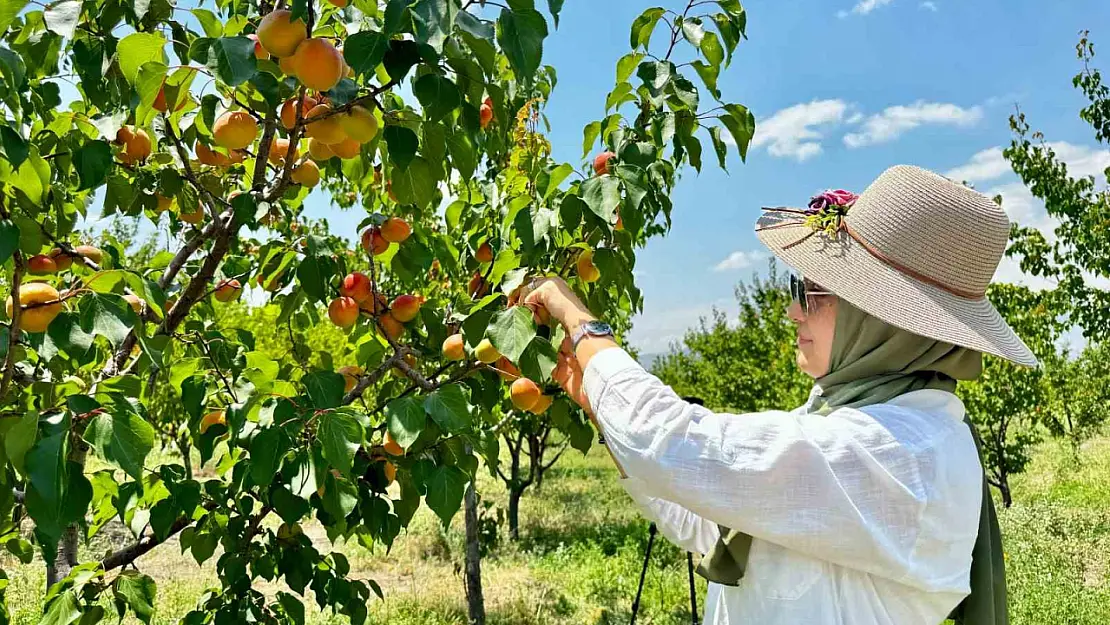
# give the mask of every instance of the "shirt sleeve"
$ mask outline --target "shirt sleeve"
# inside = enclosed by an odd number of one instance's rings
[[[651,506],[653,498],[671,503],[698,520],[697,528],[711,522],[742,531],[758,538],[820,559],[893,579],[908,581],[920,521],[926,502],[926,487],[921,483],[916,456],[871,417],[855,409],[840,409],[827,416],[772,411],[738,415],[720,414],[684,401],[619,348],[609,348],[592,356],[583,380],[590,403],[611,452],[630,478],[639,481]],[[680,515],[667,507],[666,514]]]
[[[684,550],[704,555],[710,551],[720,537],[720,531],[717,525],[672,502],[650,496],[647,485],[635,478],[621,479],[622,485],[642,511],[645,516],[655,522],[659,530],[668,540]]]

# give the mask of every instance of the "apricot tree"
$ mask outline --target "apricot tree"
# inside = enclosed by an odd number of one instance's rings
[[[678,12],[652,7],[636,20],[602,119],[586,125],[583,151],[597,154],[583,170],[555,160],[540,128],[557,72],[542,63],[542,45],[564,2],[549,0],[541,13],[531,0],[355,0],[252,2],[218,0],[212,9],[175,7],[167,0],[59,0],[51,3],[1,2],[0,260],[11,301],[0,335],[0,543],[26,562],[39,553],[48,567],[43,622],[63,625],[98,622],[109,603],[149,623],[156,601],[156,582],[138,568],[141,556],[173,537],[200,563],[214,557],[221,586],[200,596],[185,622],[304,622],[303,594],[361,624],[376,582],[353,577],[342,553],[322,551],[302,533],[300,522],[313,517],[336,540],[388,547],[423,502],[447,523],[481,462],[497,463],[497,437],[509,404],[550,417],[557,427],[581,430],[586,422],[550,382],[562,330],[536,326],[528,309],[505,308],[506,297],[533,275],[565,275],[599,313],[623,325],[642,304],[632,277],[636,249],[670,225],[672,190],[683,167],[702,168],[702,140],[708,138],[722,167],[731,143],[744,155],[755,124],[745,107],[722,101],[716,82],[744,34],[745,14],[737,0],[689,1]],[[93,247],[81,219],[96,214],[152,221],[171,236],[172,245],[140,261],[124,243]],[[278,359],[260,349],[253,333],[221,323],[225,308],[249,289],[280,308],[273,325],[288,339],[288,354]],[[153,462],[155,425],[174,418],[215,476],[198,479],[182,461]],[[357,245],[303,214],[312,188],[325,191],[338,206],[366,211]],[[77,547],[115,518],[134,534],[133,544],[82,562]],[[324,320],[345,330],[350,363],[312,352],[305,335]],[[269,597],[253,587],[256,580],[281,581],[283,589]],[[167,386],[178,409],[162,412]]]

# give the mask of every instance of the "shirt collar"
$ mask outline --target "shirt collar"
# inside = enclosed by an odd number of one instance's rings
[[[920,410],[943,413],[957,420],[962,420],[967,410],[958,396],[947,391],[932,389],[924,389],[903,394],[884,403]],[[820,386],[815,384],[811,390],[808,398],[805,403],[793,412],[804,414],[808,412],[816,400],[821,396],[823,391]]]

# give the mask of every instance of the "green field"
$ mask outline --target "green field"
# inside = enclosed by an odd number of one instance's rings
[[[489,623],[536,624],[627,623],[648,528],[619,487],[604,451],[595,448],[587,457],[568,453],[546,477],[542,493],[529,493],[522,502],[521,541],[509,544],[504,524],[498,530],[501,539],[482,563]],[[1066,446],[1052,441],[1039,447],[1028,473],[1014,480],[1015,506],[1000,513],[1005,539],[1011,598],[1011,622],[1016,625],[1063,624],[1101,625],[1110,622],[1110,438],[1102,437],[1087,444],[1077,465]],[[462,514],[446,532],[428,510],[422,507],[409,532],[398,539],[391,554],[373,553],[355,545],[337,546],[351,557],[352,575],[376,579],[386,592],[386,600],[372,605],[371,622],[397,624],[466,623],[462,576]],[[179,553],[176,543],[161,547],[139,561],[138,567],[158,580],[159,601],[154,622],[172,624],[190,609],[203,588],[216,583],[211,560],[202,567]],[[673,624],[688,623],[685,558],[665,541],[658,543],[645,590],[640,623]],[[9,557],[2,564],[13,579],[8,598],[17,625],[37,623],[45,569],[40,561],[23,567]],[[503,485],[485,475],[478,487],[493,504],[490,516],[505,504]],[[119,527],[94,539],[89,552],[102,552],[127,540]],[[309,599],[310,623],[345,623],[347,618],[320,612]],[[320,548],[328,544],[318,526],[305,527]]]

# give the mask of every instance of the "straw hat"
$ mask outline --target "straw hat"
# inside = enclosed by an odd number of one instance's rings
[[[882,173],[858,198],[847,192],[829,192],[815,198],[808,209],[768,208],[756,227],[758,237],[777,257],[809,279],[875,317],[916,334],[999,356],[1025,366],[1036,366],[1036,358],[984,295],[1006,248],[1011,226],[1005,213],[994,200],[932,172],[914,166],[895,166]]]

